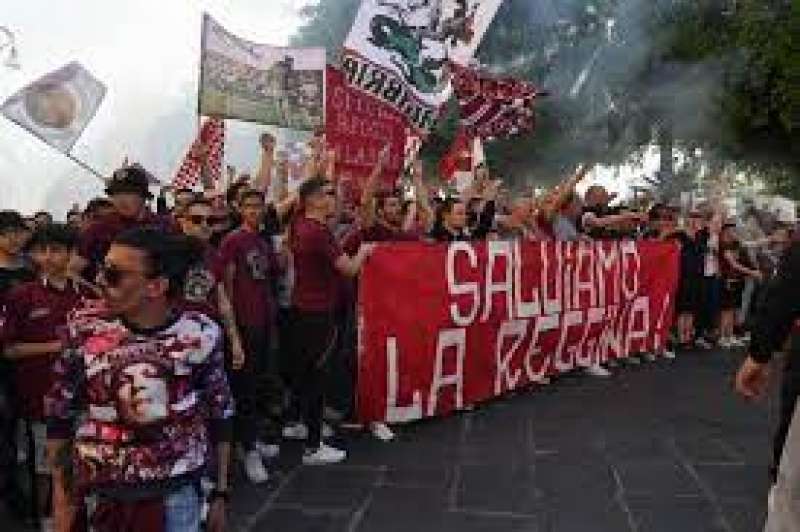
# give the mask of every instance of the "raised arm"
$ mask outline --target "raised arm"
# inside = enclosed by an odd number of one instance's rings
[[[255,179],[254,188],[267,194],[271,186],[274,161],[274,155],[275,139],[270,133],[265,133],[260,136],[261,155],[260,166]]]
[[[549,220],[553,218],[557,211],[562,207],[569,197],[575,190],[576,186],[583,180],[592,168],[592,165],[580,165],[575,173],[568,177],[558,185],[549,193],[549,197],[542,204],[543,214],[545,218]]]
[[[423,167],[421,161],[415,160],[412,166],[412,177],[415,188],[415,198],[417,209],[417,214],[419,215],[422,225],[426,232],[432,227],[435,216],[431,206],[428,191],[425,185],[423,175]]]
[[[377,185],[389,155],[389,146],[387,143],[379,154],[376,163],[365,184],[362,193],[360,212],[360,221],[363,228],[372,227],[375,223],[375,216],[374,201]]]

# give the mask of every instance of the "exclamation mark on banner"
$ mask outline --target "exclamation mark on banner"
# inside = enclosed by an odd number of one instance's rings
[[[668,292],[665,297],[660,315],[655,328],[653,344],[653,352],[658,353],[662,346],[663,325],[671,300],[671,296]]]

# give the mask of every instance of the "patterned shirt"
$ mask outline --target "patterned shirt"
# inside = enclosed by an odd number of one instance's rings
[[[138,332],[118,319],[107,317],[99,305],[74,312],[68,323],[69,346],[53,367],[54,383],[45,401],[45,410],[48,420],[48,438],[74,440],[74,473],[76,485],[83,490],[152,492],[153,486],[171,486],[196,477],[205,466],[209,448],[208,426],[221,432],[227,430],[233,413],[233,403],[223,365],[222,335],[219,326],[204,314],[188,311],[179,312],[164,328]],[[72,423],[80,419],[76,431]]]

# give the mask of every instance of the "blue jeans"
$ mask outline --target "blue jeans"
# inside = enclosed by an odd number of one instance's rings
[[[198,532],[200,528],[201,513],[202,509],[199,492],[196,486],[192,485],[187,485],[182,488],[168,495],[165,500],[165,532]]]

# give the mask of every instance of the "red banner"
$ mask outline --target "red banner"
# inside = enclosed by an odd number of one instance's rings
[[[378,247],[361,274],[358,394],[358,410],[361,421],[402,422],[442,415],[542,380],[546,376],[636,353],[657,351],[664,345],[672,320],[678,275],[678,248],[672,244],[653,242],[552,242],[540,243],[495,241],[480,243],[457,242],[449,245],[395,244]]]
[[[326,71],[326,138],[328,147],[336,150],[338,154],[337,172],[344,181],[352,181],[358,189],[360,183],[370,174],[384,145],[388,142],[391,147],[389,163],[384,173],[384,181],[391,186],[397,181],[403,164],[406,135],[406,119],[389,105],[347,84],[343,74],[330,66]]]

